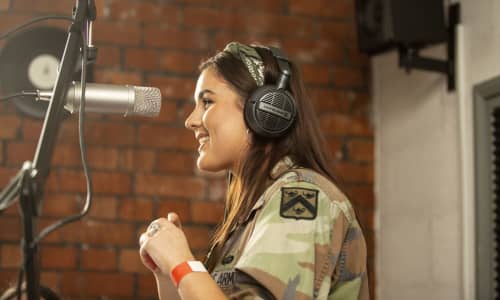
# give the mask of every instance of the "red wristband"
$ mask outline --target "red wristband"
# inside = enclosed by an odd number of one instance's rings
[[[207,271],[204,265],[199,261],[186,261],[182,263],[181,263],[172,269],[171,274],[171,278],[175,286],[177,287],[182,279],[188,274],[192,272],[207,272]]]

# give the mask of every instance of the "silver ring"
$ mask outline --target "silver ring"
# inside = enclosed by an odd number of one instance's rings
[[[158,232],[161,227],[157,222],[154,222],[150,224],[147,230],[147,234],[150,238],[151,237]]]

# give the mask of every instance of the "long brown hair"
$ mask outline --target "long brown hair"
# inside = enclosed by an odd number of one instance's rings
[[[298,166],[311,169],[336,182],[328,163],[332,161],[325,149],[324,142],[313,106],[307,95],[297,67],[294,63],[290,62],[292,73],[289,83],[288,89],[294,97],[297,105],[297,116],[294,126],[283,138],[271,139],[262,138],[252,134],[249,150],[229,184],[226,196],[226,214],[225,218],[216,231],[212,240],[212,245],[216,245],[216,249],[223,245],[230,232],[240,219],[248,214],[269,183],[271,170],[279,160],[288,155]],[[256,83],[245,66],[243,62],[228,52],[220,52],[200,65],[200,71],[210,67],[240,95],[243,102],[247,100],[253,91],[257,89]],[[264,64],[264,84],[276,85],[280,72],[277,62],[271,51],[266,48],[258,46],[253,46],[261,56]],[[210,257],[210,262],[216,262],[220,253],[214,252],[215,257]],[[215,265],[209,264],[207,268],[212,269]]]

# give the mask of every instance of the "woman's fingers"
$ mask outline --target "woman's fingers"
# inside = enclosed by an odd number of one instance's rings
[[[179,216],[175,213],[173,212],[169,212],[167,216],[167,220],[171,222],[179,228],[182,228],[181,223]]]

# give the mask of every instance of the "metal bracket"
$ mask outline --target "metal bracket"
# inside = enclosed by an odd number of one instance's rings
[[[407,72],[411,71],[413,69],[418,69],[442,73],[447,75],[448,87],[448,91],[454,91],[456,86],[455,56],[456,46],[456,28],[460,21],[460,3],[455,3],[449,6],[449,25],[447,31],[447,60],[442,60],[419,56],[419,49],[408,47],[403,45],[399,47],[399,66],[405,68]]]

